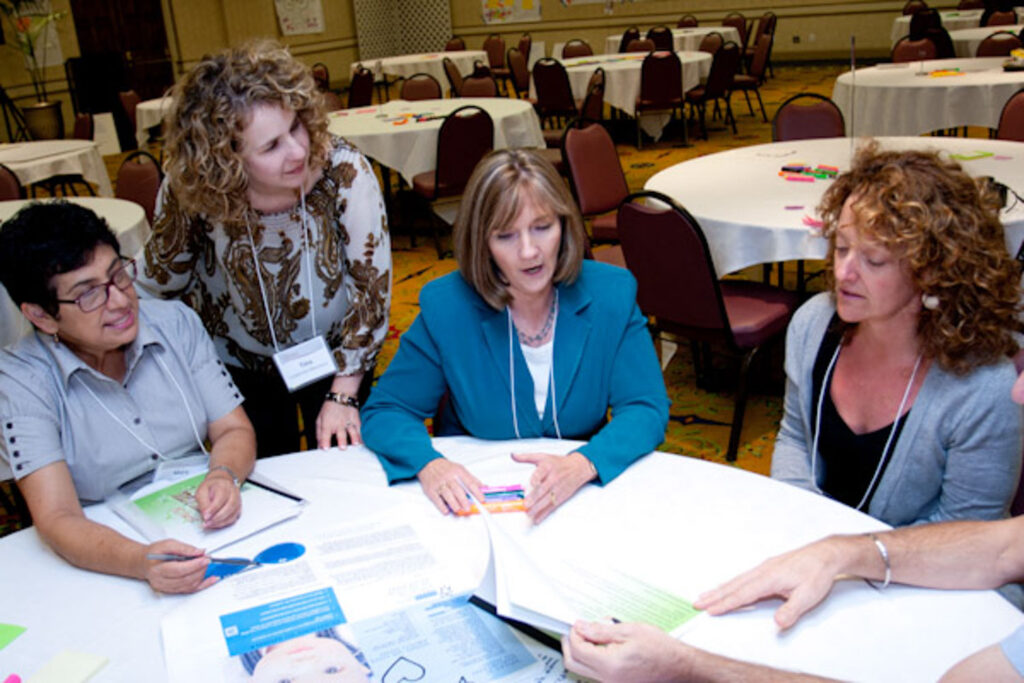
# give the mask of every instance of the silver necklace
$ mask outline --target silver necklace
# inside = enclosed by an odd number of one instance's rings
[[[558,298],[557,291],[555,289],[545,323],[537,333],[533,335],[527,335],[521,330],[517,329],[518,337],[521,343],[532,347],[540,344],[548,335],[551,331],[556,315]]]

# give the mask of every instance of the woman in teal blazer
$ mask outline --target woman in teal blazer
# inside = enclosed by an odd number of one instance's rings
[[[502,150],[482,160],[468,184],[453,233],[460,270],[426,285],[420,295],[421,314],[403,337],[398,352],[373,391],[362,415],[364,443],[378,454],[390,482],[417,477],[428,496],[442,512],[465,510],[469,505],[462,483],[480,497],[480,481],[433,449],[423,420],[434,415],[436,435],[463,433],[486,439],[559,437],[589,441],[567,456],[532,453],[513,457],[537,465],[526,502],[528,514],[538,523],[588,481],[609,482],[639,457],[656,448],[664,438],[669,402],[646,322],[636,304],[636,282],[627,270],[583,259],[584,237],[581,218],[561,179],[549,164],[527,150]]]

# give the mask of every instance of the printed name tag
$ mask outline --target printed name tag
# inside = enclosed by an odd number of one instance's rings
[[[313,382],[337,372],[337,366],[323,336],[321,335],[274,354],[273,358],[276,366],[289,391],[293,392]]]

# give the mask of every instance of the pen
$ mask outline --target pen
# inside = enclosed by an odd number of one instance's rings
[[[203,557],[202,555],[196,556],[190,556],[181,554],[169,553],[150,553],[145,557],[149,560],[160,561],[186,561]],[[262,565],[258,561],[241,558],[223,558],[209,557],[210,563],[239,566]]]

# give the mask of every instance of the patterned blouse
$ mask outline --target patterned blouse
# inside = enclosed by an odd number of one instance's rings
[[[391,254],[386,215],[379,185],[367,159],[347,142],[335,137],[325,172],[305,197],[305,237],[301,203],[283,213],[259,214],[248,225],[215,224],[181,207],[166,181],[159,194],[153,232],[145,247],[139,281],[141,288],[155,296],[180,298],[198,313],[226,364],[274,374],[274,342],[268,326],[267,308],[272,316],[278,347],[282,349],[323,334],[343,375],[371,370],[387,332],[391,282]],[[255,244],[260,276],[256,274],[251,244]],[[261,291],[261,281],[266,294],[266,306]],[[304,245],[314,246],[307,256]],[[313,292],[309,290],[311,265]]]

